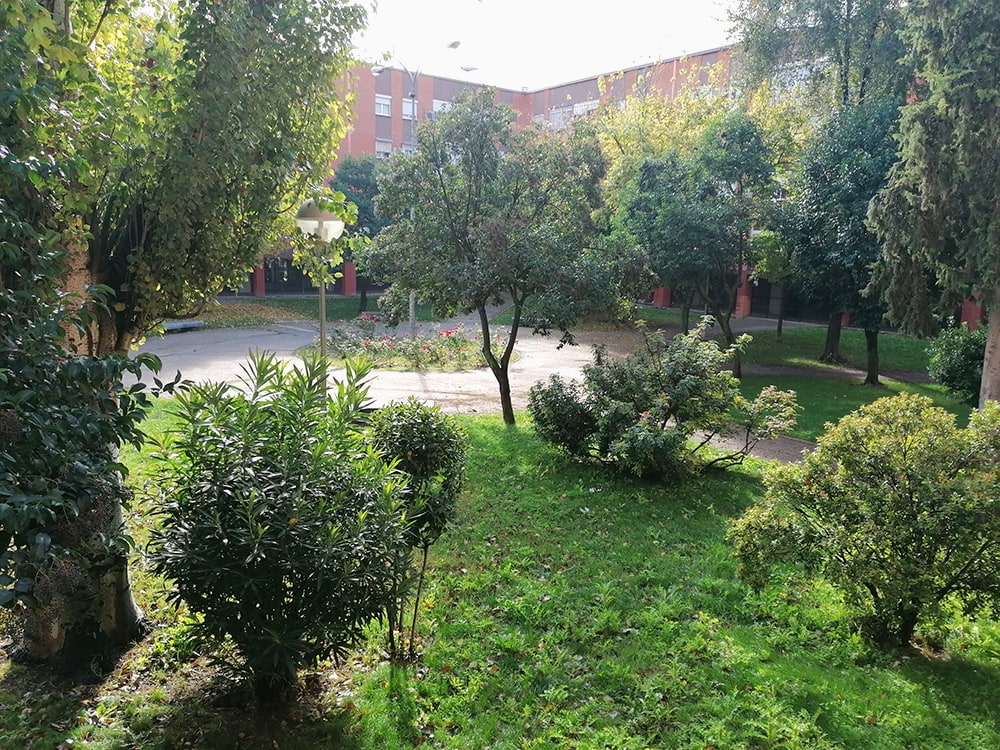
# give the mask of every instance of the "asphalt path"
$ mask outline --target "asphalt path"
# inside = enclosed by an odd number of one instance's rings
[[[309,321],[297,321],[256,327],[189,330],[146,338],[139,350],[157,355],[162,363],[160,378],[172,378],[177,371],[186,379],[196,382],[226,382],[239,385],[252,352],[270,352],[280,359],[293,364],[301,361],[297,352],[316,341],[317,325]],[[377,406],[414,396],[426,403],[438,406],[444,413],[499,413],[500,405],[497,381],[488,368],[455,372],[375,370],[369,380],[369,393]],[[516,358],[509,367],[514,410],[526,409],[529,389],[536,382],[557,374],[569,379],[581,377],[583,366],[591,361],[593,346],[586,342],[575,346],[559,347],[557,338],[536,336],[527,331],[520,334],[516,347]],[[792,438],[758,442],[754,456],[796,462],[813,444]],[[774,329],[774,320],[747,318],[737,325],[740,333]],[[331,370],[331,380],[343,378],[343,370]],[[439,327],[423,324],[422,332],[432,334]],[[613,350],[616,333],[604,335]],[[468,329],[476,328],[468,321],[462,321]]]

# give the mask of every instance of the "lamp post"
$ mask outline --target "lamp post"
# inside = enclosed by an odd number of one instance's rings
[[[296,224],[305,235],[314,238],[316,257],[319,262],[319,321],[320,355],[325,369],[327,363],[326,346],[326,307],[325,300],[326,274],[329,262],[325,253],[331,242],[339,239],[345,228],[344,221],[338,218],[334,213],[322,210],[313,199],[308,199],[300,207],[295,218]]]

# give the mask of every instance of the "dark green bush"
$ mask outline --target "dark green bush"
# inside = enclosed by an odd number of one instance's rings
[[[369,437],[375,449],[386,459],[396,462],[396,468],[407,476],[407,486],[402,498],[408,523],[405,538],[410,546],[398,558],[401,583],[412,580],[411,571],[416,573],[417,587],[413,600],[413,615],[410,626],[409,655],[413,656],[415,626],[430,547],[454,519],[456,503],[461,490],[465,471],[466,445],[465,435],[455,422],[436,407],[426,405],[412,397],[403,402],[394,402],[374,413],[370,418]],[[395,657],[403,657],[402,644],[397,644],[396,636],[404,631],[405,600],[408,592],[403,584],[397,592],[389,613],[390,650]],[[420,566],[414,566],[412,550],[421,551]]]
[[[574,455],[585,454],[589,448],[589,440],[596,427],[597,420],[591,412],[578,385],[574,382],[568,382],[558,375],[551,375],[545,383],[536,383],[530,389],[528,407],[534,421],[534,428],[545,441],[564,449]]]
[[[329,656],[342,657],[368,622],[385,616],[398,585],[395,558],[406,548],[402,478],[363,440],[366,368],[349,368],[333,399],[327,395],[325,366],[315,357],[289,370],[271,355],[257,355],[248,364],[242,390],[226,384],[202,384],[179,396],[175,409],[181,424],[165,448],[160,475],[163,527],[153,535],[152,556],[157,571],[175,581],[174,597],[200,615],[199,633],[217,640],[231,640],[242,660],[238,667],[249,672],[260,699],[278,700],[295,684],[297,669]]]
[[[660,332],[645,335],[644,347],[624,358],[615,360],[599,347],[592,363],[584,368],[583,384],[552,378],[531,388],[528,408],[540,437],[578,457],[594,457],[633,475],[651,478],[678,476],[699,464],[694,459],[714,436],[734,437],[736,447],[703,461],[704,465],[725,466],[741,462],[759,439],[771,437],[792,426],[796,409],[793,394],[766,388],[753,402],[740,395],[739,382],[726,368],[734,352],[703,338],[709,318],[688,334],[678,335],[668,342]]]
[[[969,330],[968,326],[964,324],[960,327],[943,330],[928,346],[930,377],[935,381],[942,384],[958,397],[971,404],[978,403],[987,336],[987,330],[984,325],[973,331]]]
[[[821,574],[843,593],[858,630],[871,642],[886,648],[908,645],[918,625],[939,622],[949,604],[958,603],[969,613],[988,611],[1000,602],[1000,425],[1000,405],[992,402],[971,417],[969,428],[957,428],[953,416],[920,396],[907,394],[881,399],[841,419],[819,441],[817,449],[798,464],[775,466],[764,476],[768,495],[733,525],[730,533],[742,578],[759,589],[767,585],[776,567],[806,575]]]

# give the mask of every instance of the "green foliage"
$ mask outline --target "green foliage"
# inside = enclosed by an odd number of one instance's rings
[[[761,128],[745,110],[736,109],[719,114],[709,120],[689,154],[674,149],[642,165],[635,193],[627,208],[629,227],[650,258],[650,267],[665,285],[698,292],[722,328],[730,345],[736,342],[729,323],[736,306],[736,293],[742,281],[739,271],[749,260],[749,239],[752,227],[759,224],[769,209],[775,187],[773,157]],[[738,357],[735,374],[740,375]]]
[[[175,582],[174,598],[202,616],[197,627],[205,637],[233,641],[261,699],[281,698],[295,682],[297,669],[330,655],[341,658],[371,620],[383,617],[399,584],[394,561],[404,543],[402,481],[372,449],[364,447],[359,427],[367,401],[364,367],[350,367],[332,399],[327,396],[325,366],[316,357],[288,370],[271,355],[256,355],[249,363],[241,390],[225,384],[198,385],[178,396],[176,410],[180,425],[166,447],[158,486],[164,526],[153,534],[153,560],[157,570]]]
[[[393,224],[383,229],[360,258],[363,273],[394,285],[384,300],[400,302],[411,290],[432,304],[435,314],[446,316],[461,311],[479,311],[484,326],[483,354],[498,382],[504,418],[511,424],[515,419],[509,391],[509,365],[526,307],[530,303],[537,331],[563,330],[565,341],[580,312],[613,305],[617,287],[601,254],[585,251],[594,229],[590,214],[599,202],[598,186],[604,164],[595,142],[588,132],[556,137],[532,130],[513,132],[513,110],[496,102],[492,91],[483,89],[460,94],[453,108],[420,127],[416,154],[396,154],[379,173],[378,212]],[[489,305],[509,301],[514,311],[509,334],[494,341],[486,318]]]
[[[578,457],[593,457],[641,477],[671,477],[686,474],[690,460],[716,435],[735,439],[734,448],[706,461],[706,466],[740,464],[755,443],[789,429],[794,422],[795,407],[794,394],[766,388],[752,401],[740,395],[739,382],[724,366],[734,347],[721,350],[715,342],[703,340],[710,318],[706,318],[690,334],[677,335],[668,343],[660,332],[645,335],[644,347],[618,361],[599,348],[592,364],[585,366],[583,384],[567,383],[558,376],[532,386],[529,395],[529,411],[541,437]],[[574,427],[588,430],[575,436],[571,432]],[[746,338],[733,346],[746,346]]]
[[[996,510],[1000,476],[996,465],[1000,454],[1000,406],[994,403],[974,414],[967,429],[956,428],[953,416],[932,405],[929,399],[908,394],[880,400],[843,418],[819,439],[818,448],[800,463],[771,467],[766,476],[767,498],[734,524],[731,535],[742,576],[757,587],[764,586],[777,566],[797,566],[801,572],[819,572],[842,593],[860,633],[879,646],[890,648],[909,645],[918,626],[940,623],[949,606],[957,602],[969,613],[988,611],[1000,601],[1000,515]]]
[[[741,48],[737,63],[739,74],[753,85],[762,80],[771,80],[777,85],[800,85],[806,87],[822,108],[857,104],[873,96],[899,92],[906,77],[905,67],[898,62],[904,51],[898,36],[906,3],[899,0],[861,0],[845,3],[834,0],[738,0],[729,12]]]
[[[971,404],[977,404],[979,395],[983,371],[983,364],[987,340],[987,329],[983,326],[972,332],[964,323],[961,327],[945,329],[928,345],[929,361],[928,372],[933,380],[944,385],[959,398]]]
[[[375,208],[375,203],[378,192],[376,173],[379,162],[372,153],[360,156],[347,155],[337,160],[334,177],[328,183],[330,188],[345,195],[348,200],[356,205],[358,210],[356,224],[360,233],[367,237],[374,237],[387,223],[378,215]]]
[[[1000,120],[995,116],[1000,103],[1000,67],[996,66],[1000,34],[1000,5],[966,0],[947,2],[922,0],[911,3],[903,36],[910,51],[907,61],[914,71],[912,89],[902,110],[898,138],[898,160],[892,169],[888,184],[872,203],[869,221],[885,247],[878,271],[892,320],[908,332],[928,336],[937,333],[939,317],[978,293],[991,304],[1000,283],[997,235],[1000,217],[995,207],[1000,199],[995,166],[1000,158]],[[993,360],[985,369],[991,382],[997,382],[1000,364]]]
[[[369,421],[369,439],[376,450],[407,476],[407,486],[403,499],[407,524],[406,537],[409,548],[397,558],[401,582],[411,578],[410,572],[413,567],[411,550],[421,550],[421,562],[417,571],[418,581],[416,593],[413,598],[413,613],[410,629],[409,656],[414,656],[416,622],[428,559],[428,550],[454,519],[456,505],[463,483],[466,460],[466,437],[453,419],[443,414],[439,408],[425,405],[412,397],[406,401],[392,403],[374,413]],[[390,650],[396,658],[403,655],[402,644],[396,645],[395,635],[404,631],[406,585],[400,585],[389,611]]]

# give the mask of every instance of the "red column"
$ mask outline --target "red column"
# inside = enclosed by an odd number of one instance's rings
[[[354,296],[357,291],[357,279],[356,264],[351,261],[345,261],[343,265],[341,282],[342,294],[345,296]]]
[[[850,326],[851,322],[851,311],[846,311],[842,313],[841,322],[841,327],[846,327]]]
[[[265,297],[266,295],[264,270],[262,266],[257,266],[252,270],[251,287],[251,292],[253,297]]]
[[[962,305],[961,314],[961,322],[967,324],[969,330],[973,331],[977,330],[980,325],[983,318],[983,307],[974,300],[965,300]]]
[[[749,277],[750,275],[749,268],[745,266],[740,269],[740,285],[737,292],[737,296],[735,313],[735,317],[740,318],[748,317],[751,313],[752,303],[753,284]]]
[[[672,290],[668,287],[659,287],[661,288],[654,289],[652,295],[652,306],[658,308],[666,308],[670,306],[672,301]]]

